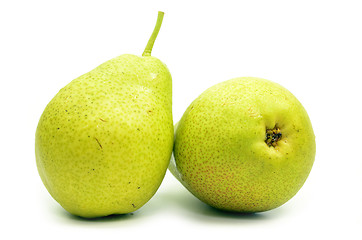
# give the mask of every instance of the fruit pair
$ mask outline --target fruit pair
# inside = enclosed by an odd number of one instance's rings
[[[133,212],[141,207],[155,194],[165,175],[173,148],[175,157],[168,168],[196,197],[212,206],[226,210],[248,212],[264,211],[279,206],[291,198],[301,187],[309,174],[314,160],[315,150],[314,134],[307,114],[302,106],[294,96],[281,86],[266,80],[255,78],[242,78],[230,80],[210,88],[192,103],[176,126],[175,143],[172,116],[172,90],[171,76],[166,66],[159,59],[149,56],[161,25],[163,13],[159,12],[155,29],[142,56],[122,55],[104,63],[93,70],[74,80],[61,90],[46,107],[39,121],[36,133],[35,150],[39,175],[50,194],[70,213],[88,218]]]

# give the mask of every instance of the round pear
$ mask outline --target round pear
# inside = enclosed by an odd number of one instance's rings
[[[202,201],[216,208],[228,211],[243,212],[258,212],[270,210],[282,205],[294,196],[303,185],[309,175],[315,158],[316,148],[315,137],[309,117],[302,105],[289,91],[278,84],[264,79],[249,77],[230,79],[208,89],[197,98],[187,109],[175,128],[174,158],[170,164],[169,169],[182,184],[194,195]]]

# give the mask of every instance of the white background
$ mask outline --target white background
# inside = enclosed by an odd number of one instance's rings
[[[165,239],[183,238],[221,239],[233,238],[242,239],[296,239],[336,237],[346,239],[360,239],[362,235],[360,227],[362,223],[362,98],[361,94],[362,66],[362,39],[361,35],[362,9],[358,1],[308,1],[220,1],[127,1],[19,1],[0,2],[0,128],[0,143],[1,225],[0,238],[7,239],[22,237],[41,239],[110,239],[135,239],[140,238]],[[291,91],[302,103],[309,113],[315,132],[317,144],[317,154],[312,172],[303,187],[296,196],[284,205],[268,212],[251,215],[230,214],[220,212],[206,206],[190,194],[168,173],[155,196],[142,208],[131,215],[90,220],[84,220],[70,215],[51,198],[43,185],[37,172],[34,154],[34,136],[38,120],[46,105],[59,90],[73,79],[89,71],[100,64],[123,53],[129,53],[141,55],[155,24],[158,9],[165,12],[164,22],[152,53],[168,65],[173,77],[173,106],[174,122],[178,121],[189,104],[208,87],[234,77],[251,76],[266,78],[279,83]]]

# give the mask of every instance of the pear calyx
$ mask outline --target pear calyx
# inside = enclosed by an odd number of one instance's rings
[[[275,147],[277,146],[277,142],[282,139],[282,134],[280,128],[276,126],[272,129],[266,129],[266,137],[265,142],[270,148],[271,146]]]

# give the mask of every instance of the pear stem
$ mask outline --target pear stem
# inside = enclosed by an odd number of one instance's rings
[[[151,53],[153,46],[158,34],[161,27],[162,22],[164,14],[164,12],[159,11],[158,14],[157,21],[155,27],[151,36],[148,42],[142,55],[143,56],[151,56]]]

